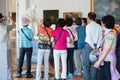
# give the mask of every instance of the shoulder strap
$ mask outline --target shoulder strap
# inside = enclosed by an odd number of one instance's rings
[[[68,27],[68,29],[72,35],[73,37],[74,40],[75,38],[75,37],[70,29]]]
[[[46,28],[44,27],[45,30],[50,40],[50,36]]]
[[[54,44],[55,45],[60,37],[63,31],[63,28],[59,35]]]
[[[32,40],[29,38],[28,37],[25,33],[21,27],[21,30],[25,36],[30,42]]]

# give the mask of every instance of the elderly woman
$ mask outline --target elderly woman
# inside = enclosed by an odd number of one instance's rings
[[[41,22],[40,27],[39,25],[38,29],[39,45],[38,43],[39,47],[38,45],[38,54],[37,63],[36,76],[36,80],[41,80],[41,76],[43,75],[41,73],[42,69],[41,71],[42,65],[42,61],[44,61],[44,80],[48,80],[49,76],[48,71],[49,73],[49,62],[50,48],[50,41],[53,29],[52,31],[52,27],[51,29],[50,27],[52,24],[50,19],[47,18],[42,21]]]
[[[34,40],[34,36],[32,31],[29,27],[30,20],[25,17],[22,17],[21,20],[21,25],[24,26],[20,29],[18,35],[19,35],[18,39],[19,37],[19,53],[20,51],[19,56],[17,68],[16,75],[18,77],[22,77],[22,69],[24,61],[24,58],[26,54],[26,72],[24,76],[26,78],[32,78],[33,76],[31,73],[31,65],[32,51],[33,50],[32,45],[32,40]]]
[[[114,17],[110,15],[106,15],[108,16],[104,16],[102,19],[102,27],[104,31],[102,44],[101,49],[100,51],[98,60],[95,62],[94,67],[99,68],[99,71],[98,80],[119,80],[120,78],[120,76],[116,68],[116,57],[115,53],[116,43],[116,36],[113,30],[111,29],[114,27],[115,21]]]
[[[57,28],[53,31],[51,39],[52,42],[54,42],[53,52],[54,58],[54,62],[55,66],[54,64],[55,70],[55,80],[60,80],[59,73],[60,75],[60,70],[59,72],[60,68],[60,59],[61,57],[62,67],[62,71],[61,76],[62,80],[66,80],[67,66],[67,44],[65,43],[70,42],[70,36],[67,30],[64,30],[63,28],[65,25],[65,20],[61,18],[59,20],[58,18],[56,25],[57,23]]]

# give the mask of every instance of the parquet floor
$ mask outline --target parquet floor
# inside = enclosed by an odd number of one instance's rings
[[[32,63],[32,68],[31,66],[32,70],[32,74],[34,75],[34,78],[17,78],[16,75],[17,61],[16,57],[16,53],[15,49],[12,49],[12,62],[13,76],[14,80],[35,80],[36,67],[36,63]],[[50,67],[49,72],[49,80],[54,80],[54,70],[52,66],[50,64],[49,67],[50,65],[49,69]],[[74,78],[72,79],[66,79],[69,80],[83,80],[83,77],[81,76],[77,77],[79,76],[74,76]],[[26,70],[25,71],[26,67],[25,69],[25,62],[23,68],[23,73],[21,74],[24,74]],[[43,69],[44,71],[44,66],[42,66],[42,72],[44,72]],[[43,76],[41,80],[44,80]]]

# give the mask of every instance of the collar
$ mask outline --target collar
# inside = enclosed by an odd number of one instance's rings
[[[112,29],[105,29],[104,35],[108,34],[111,30],[112,32]]]
[[[58,26],[57,29],[64,29],[62,27]]]

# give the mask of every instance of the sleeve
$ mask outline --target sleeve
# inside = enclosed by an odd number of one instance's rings
[[[55,31],[53,31],[51,37],[55,37]]]
[[[73,30],[73,34],[75,37],[76,39],[77,35],[77,32],[75,28],[71,29]]]
[[[102,30],[100,26],[97,26],[100,28],[97,28],[96,33],[96,35],[94,39],[94,47],[95,47],[99,48],[100,46],[100,45],[102,38]]]
[[[12,25],[8,25],[7,28],[7,32],[8,34],[10,30],[11,31],[14,27]]]
[[[90,36],[91,38],[91,29],[89,23],[86,27],[86,36]]]
[[[70,37],[70,35],[66,29],[66,37]]]
[[[105,39],[105,43],[113,43],[115,40],[114,36],[112,35],[107,35]]]
[[[49,30],[50,34],[49,32],[50,36],[51,37],[53,31],[50,27],[50,32]]]
[[[102,29],[100,27],[99,31],[100,29],[98,36],[99,34],[98,38],[97,47],[99,48],[101,44],[102,40]]]
[[[31,29],[31,38],[35,37],[34,36],[33,32],[32,31]]]

